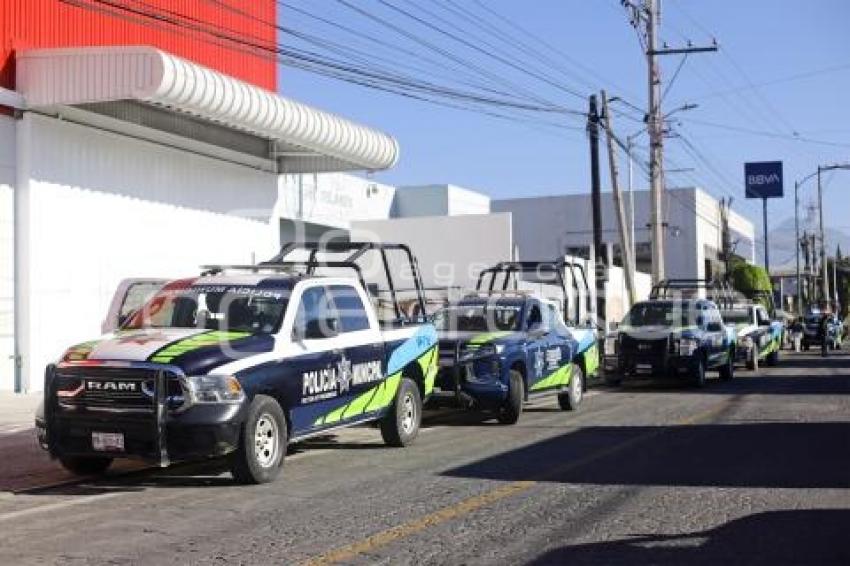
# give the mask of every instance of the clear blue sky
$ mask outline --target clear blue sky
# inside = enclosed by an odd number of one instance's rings
[[[664,102],[666,112],[687,102],[700,104],[697,109],[679,114],[679,128],[693,147],[676,138],[667,140],[668,168],[695,168],[692,173],[669,174],[669,186],[698,184],[717,196],[735,196],[735,208],[760,225],[761,204],[743,199],[743,161],[780,160],[785,162],[786,199],[771,203],[771,221],[777,223],[793,215],[793,181],[816,169],[817,164],[850,160],[850,1],[838,0],[663,0],[662,39],[677,47],[689,39],[699,45],[717,38],[721,52],[689,56]],[[403,158],[395,169],[375,176],[394,185],[447,182],[476,189],[498,198],[588,191],[589,164],[586,139],[579,116],[539,116],[578,129],[570,130],[510,122],[468,112],[445,108],[355,86],[283,65],[279,82],[282,93],[387,131],[400,140]],[[453,0],[488,23],[511,31],[500,41],[445,11],[452,0],[387,0],[387,2],[431,20],[425,9],[470,31],[464,38],[478,45],[473,36],[484,37],[514,61],[523,61],[568,90],[584,94],[603,87],[644,108],[646,99],[646,66],[636,34],[618,0],[485,0],[488,7],[530,32],[523,37],[470,0]],[[439,69],[406,54],[374,44],[292,10],[293,6],[439,61],[442,57],[371,21],[333,0],[285,0],[280,9],[279,24],[452,78],[463,78],[449,60]],[[360,8],[384,18],[501,78],[534,95],[575,110],[585,110],[587,101],[520,72],[424,27],[374,0],[348,0]],[[826,176],[827,226],[850,231],[850,171]],[[540,38],[577,62],[560,57],[561,69],[513,50],[511,37],[519,37],[545,54],[557,56],[535,40]],[[614,128],[622,135],[640,130],[640,123],[615,115]],[[669,81],[680,60],[669,55],[663,59],[665,81]],[[314,48],[281,33],[281,43]],[[804,203],[816,193],[811,183],[802,192]],[[645,180],[638,175],[638,185],[645,186]],[[636,142],[646,146],[645,136]]]

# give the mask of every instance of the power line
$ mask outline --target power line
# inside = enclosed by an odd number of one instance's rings
[[[457,106],[458,102],[471,103],[483,106],[537,113],[583,115],[585,113],[556,106],[544,106],[517,102],[455,89],[395,74],[389,74],[325,57],[310,51],[278,45],[274,47],[256,44],[234,35],[232,30],[218,26],[204,26],[173,17],[160,10],[147,10],[108,0],[62,0],[67,3],[80,7],[102,11],[105,6],[112,15],[124,15],[151,20],[143,23],[176,31],[172,27],[186,29],[192,32],[212,37],[214,43],[235,46],[242,50],[276,55],[279,61],[284,64],[341,80],[419,100],[446,105],[444,101],[439,103],[433,96],[447,98]],[[136,0],[137,5],[147,5],[140,0]],[[182,15],[185,20],[192,18]]]
[[[545,83],[566,93],[584,100],[586,95],[575,90],[564,86],[548,77],[521,65],[496,53],[487,50],[457,35],[447,31],[408,11],[393,4],[387,0],[376,0],[381,4],[419,23],[424,26],[461,44],[483,55],[493,59],[517,71],[537,79]],[[337,0],[338,2],[347,3],[345,0]]]

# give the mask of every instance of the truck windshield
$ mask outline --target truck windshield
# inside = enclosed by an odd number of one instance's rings
[[[121,329],[164,328],[202,328],[215,330],[248,332],[254,334],[271,334],[278,330],[287,306],[288,292],[281,289],[271,289],[234,285],[206,285],[175,289],[164,288],[127,320]]]
[[[465,305],[451,305],[442,309],[435,314],[433,321],[438,331],[456,331],[460,332],[469,331],[479,332],[502,331],[514,331],[519,329],[521,305],[467,304]]]
[[[686,304],[680,303],[665,302],[661,303],[641,303],[634,305],[622,322],[623,326],[640,327],[655,326],[683,327],[695,323],[691,321],[690,310]]]
[[[750,311],[746,310],[725,310],[721,313],[724,322],[728,324],[750,324],[751,322]]]

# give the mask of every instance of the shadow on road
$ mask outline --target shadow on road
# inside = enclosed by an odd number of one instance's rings
[[[850,423],[778,423],[694,425],[663,427],[629,426],[603,426],[587,427],[443,472],[446,476],[513,481],[527,480],[604,485],[706,486],[782,488],[850,488]]]
[[[553,550],[529,563],[534,565],[565,564],[656,564],[664,565],[767,564],[850,564],[850,546],[847,535],[850,531],[850,509],[763,512],[736,519],[713,529],[678,535],[637,535],[623,540],[568,546]]]

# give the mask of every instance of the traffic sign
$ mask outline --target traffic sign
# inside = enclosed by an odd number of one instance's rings
[[[771,162],[757,162],[745,163],[745,176],[746,198],[779,198],[783,197],[783,165],[781,161],[773,161]]]

